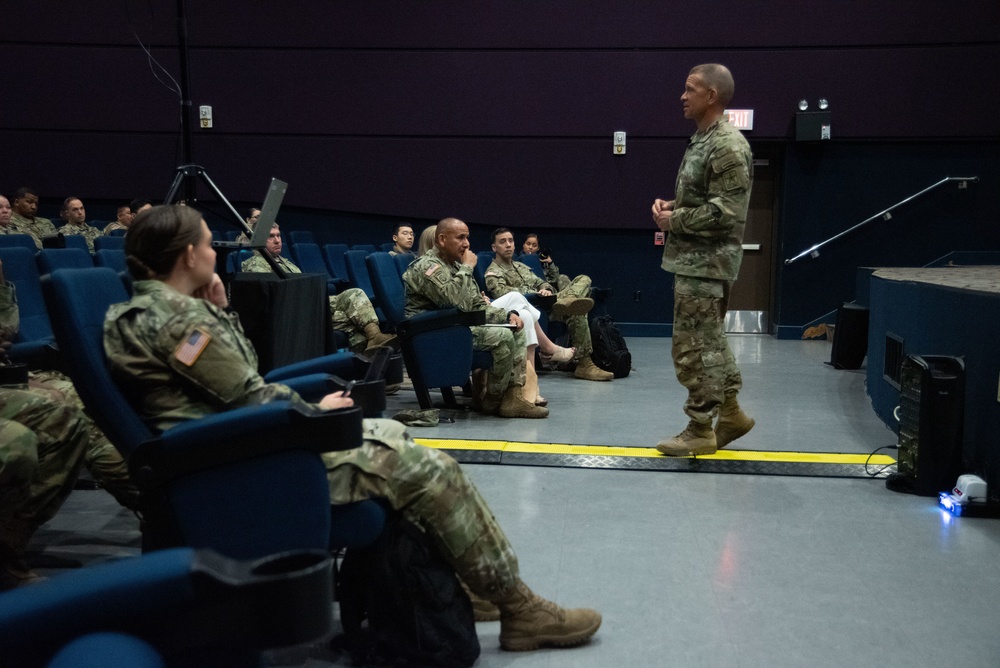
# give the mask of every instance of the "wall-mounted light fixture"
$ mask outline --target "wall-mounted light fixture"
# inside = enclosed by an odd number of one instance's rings
[[[796,141],[810,141],[829,140],[831,136],[831,119],[832,115],[829,109],[829,101],[824,97],[817,101],[818,111],[808,111],[809,103],[805,98],[800,99],[797,105],[798,109],[796,113]]]

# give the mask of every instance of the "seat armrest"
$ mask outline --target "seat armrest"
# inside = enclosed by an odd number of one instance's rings
[[[313,403],[317,402],[327,395],[343,388],[345,381],[337,376],[323,373],[316,373],[285,379],[280,382],[295,391],[305,400]]]
[[[350,449],[360,446],[363,440],[362,409],[355,407],[309,415],[298,411],[289,401],[276,401],[225,412],[181,424],[164,432],[158,437],[139,445],[129,459],[130,477],[141,490],[147,490],[189,473],[283,451],[304,450],[320,453]]]
[[[331,374],[348,378],[353,377],[355,355],[351,353],[337,353],[309,359],[277,368],[270,371],[264,377],[267,382],[277,382],[286,384],[287,380],[312,374]]]
[[[455,308],[449,308],[430,311],[418,314],[399,323],[397,330],[400,336],[411,337],[426,332],[454,326],[475,326],[485,324],[485,311],[466,312]]]

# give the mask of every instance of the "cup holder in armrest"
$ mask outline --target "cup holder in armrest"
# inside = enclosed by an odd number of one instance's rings
[[[198,589],[214,600],[201,623],[222,623],[233,630],[231,641],[244,643],[260,649],[308,643],[328,635],[333,628],[333,613],[331,603],[333,582],[331,557],[329,553],[317,550],[303,550],[280,553],[249,562],[232,560],[207,550],[199,550],[193,566]],[[209,632],[218,633],[218,627]]]

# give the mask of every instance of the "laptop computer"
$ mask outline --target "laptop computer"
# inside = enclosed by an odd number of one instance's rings
[[[256,250],[263,249],[266,245],[267,240],[288,187],[287,183],[273,177],[261,208],[261,213],[253,231],[253,234],[249,242],[212,241],[212,246],[216,248],[239,249],[252,249]]]

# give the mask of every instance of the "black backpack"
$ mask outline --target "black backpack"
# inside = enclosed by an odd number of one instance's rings
[[[470,666],[478,659],[480,649],[471,602],[451,567],[419,528],[396,513],[390,513],[385,530],[375,544],[367,548],[347,550],[338,574],[337,585],[344,635],[337,644],[342,644],[356,661],[364,665],[416,666],[459,668]],[[362,625],[367,618],[367,629]]]
[[[595,318],[591,321],[590,326],[593,348],[592,359],[599,368],[613,373],[615,378],[627,377],[631,370],[631,356],[624,339],[610,316],[605,315]]]

